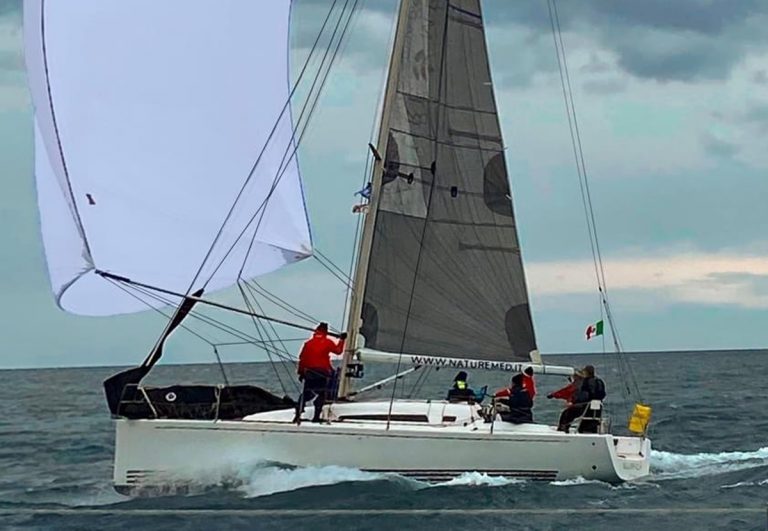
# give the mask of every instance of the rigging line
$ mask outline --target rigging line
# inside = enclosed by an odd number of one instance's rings
[[[263,343],[267,343],[267,344],[275,342],[275,340],[258,341],[254,340],[255,341],[243,341],[221,342],[214,342],[213,345],[218,347],[225,346],[231,346],[254,345],[259,345]],[[287,342],[292,342],[305,341],[307,338],[285,338],[280,341]]]
[[[257,289],[246,281],[242,281],[243,286],[247,289],[252,299],[252,303],[256,305],[257,309],[263,313],[263,307],[258,299],[260,294]],[[280,335],[275,328],[270,322],[266,321],[263,323],[259,321],[262,327],[266,329],[267,325],[271,329],[272,333],[276,339],[273,341],[279,342],[284,352],[289,355],[290,353],[284,343]],[[294,363],[297,360],[291,359]],[[271,336],[267,334],[271,340]]]
[[[318,319],[287,302],[286,300],[281,298],[268,290],[252,279],[250,281],[244,279],[243,281],[251,285],[252,288],[259,294],[277,306],[298,318],[304,319],[313,323],[319,323]]]
[[[188,315],[205,324],[225,333],[254,344],[259,343],[255,338],[223,322],[197,312],[193,310]],[[140,292],[164,305],[173,305],[176,303],[169,299],[161,297],[143,288],[139,288],[131,286],[135,290]],[[213,346],[213,343],[204,338],[203,339]],[[194,333],[192,330],[182,325],[185,328]]]
[[[296,329],[313,332],[314,328],[309,327],[281,319],[270,317],[265,315],[253,314],[246,310],[223,304],[207,299],[186,295],[180,293],[135,281],[128,278],[97,270],[96,273],[105,278],[109,278],[139,287],[145,288],[156,292],[181,298],[188,298],[197,302],[247,316],[253,316]],[[335,333],[329,332],[330,335],[336,335]]]
[[[328,259],[318,254],[313,254],[313,258],[316,260],[333,275],[343,283],[349,285],[350,281],[345,272],[339,270],[338,266],[328,261]]]
[[[291,356],[285,344],[281,339],[279,334],[273,325],[267,321],[266,325],[260,322],[259,323],[268,339],[272,340],[271,332],[274,336],[276,341],[280,346],[287,357]],[[282,364],[282,368],[287,374],[288,379],[293,383],[294,389],[297,393],[300,390],[294,379],[294,374],[288,367],[284,359]],[[263,312],[263,308],[259,302],[251,287],[246,283],[244,283],[245,286],[251,294],[253,301],[259,310]],[[295,369],[297,361],[291,357],[290,360],[290,365],[292,369]],[[284,387],[282,391],[286,392]]]
[[[339,274],[350,280],[350,276],[345,272],[326,255],[320,251],[316,246],[314,250],[317,254],[327,261]]]
[[[567,88],[563,68],[564,56],[561,60],[561,50],[557,38],[557,30],[554,17],[553,8],[553,0],[547,0],[547,5],[549,13],[552,34],[555,47],[563,97],[566,109],[569,131],[571,138],[573,153],[576,165],[578,180],[587,227],[590,246],[598,289],[601,287],[601,280],[598,270],[598,266],[592,228],[590,224],[590,220],[584,187],[582,180],[581,168],[573,124],[570,103],[567,94]]]
[[[214,328],[246,341],[268,352],[272,349],[271,352],[285,361],[294,362],[292,358],[284,356],[277,348],[265,346],[270,342],[262,342],[240,330],[211,317],[200,314],[193,310],[189,315],[194,318]],[[141,292],[147,296],[154,299],[164,305],[172,305],[176,302],[161,297],[145,289],[133,287],[133,289]],[[201,337],[204,341],[208,342],[208,340]],[[189,328],[184,327],[193,333]],[[209,342],[212,346],[214,344]]]
[[[413,297],[420,264],[422,257],[423,238],[426,233],[428,219],[437,179],[437,167],[435,163],[430,186],[430,191],[426,207],[426,212],[420,241],[421,243],[417,257],[412,285],[410,290],[411,294],[405,320],[401,342],[400,353],[397,364],[396,373],[400,372],[408,326],[413,303]],[[443,27],[442,38],[440,45],[440,64],[438,76],[438,88],[437,95],[439,101],[443,95],[444,85],[446,51],[446,47],[450,4],[446,2]],[[441,120],[440,120],[442,113],[438,109],[435,126],[435,140],[433,144],[433,150],[435,161],[438,160],[438,147],[437,138]],[[394,383],[388,411],[387,424],[386,429],[388,430],[390,426],[393,404],[397,387],[397,380]]]
[[[276,339],[275,342],[279,343],[281,349],[284,354],[291,355],[283,342],[280,339],[279,335],[272,324],[266,321],[266,324],[259,322],[263,329],[267,338],[271,340],[272,336],[267,329],[268,327]],[[263,312],[263,308],[261,304],[260,304],[256,295],[248,284],[243,282],[242,284],[247,288],[252,300],[246,301],[250,304],[255,304],[257,309]]]
[[[211,244],[187,290],[187,294],[192,291],[194,285],[202,272],[204,267],[212,253],[235,209],[254,174],[257,167],[266,149],[274,135],[287,110],[290,109],[290,103],[307,69],[319,41],[325,30],[326,25],[335,7],[338,0],[334,0],[330,8],[298,76],[265,142],[251,169]]]
[[[353,242],[347,277],[353,280],[353,278],[356,263],[357,253],[356,251],[360,242],[360,235],[364,217],[367,214],[363,214],[357,217]],[[346,321],[350,302],[351,304],[351,296],[353,292],[352,288],[348,288],[345,293],[344,301],[344,305],[341,322],[343,331],[347,329],[348,325]],[[361,186],[364,188],[370,176],[370,162],[372,158],[370,149],[365,149],[366,155]],[[352,283],[354,287],[354,281]]]
[[[409,398],[413,398],[417,396],[418,392],[419,394],[429,376],[432,372],[433,367],[425,366],[417,377],[417,379],[412,388]]]
[[[371,122],[368,147],[365,151],[366,153],[364,169],[361,181],[361,187],[365,187],[368,182],[372,182],[372,178],[371,174],[372,170],[371,164],[373,157],[370,148],[376,141],[379,125],[377,118],[379,115],[379,109],[383,109],[383,103],[386,95],[387,81],[387,73],[389,70],[389,64],[387,67],[381,71],[379,81],[380,88],[377,101],[376,111]],[[358,217],[349,265],[349,271],[347,276],[351,279],[356,268],[358,256],[357,250],[362,236],[362,230],[364,223],[365,214]],[[352,290],[348,289],[345,297],[344,310],[342,321],[343,329],[347,329],[349,325],[347,321],[349,306],[351,304]],[[388,50],[393,48],[395,39],[397,24],[394,24],[390,37]],[[364,296],[363,292],[360,296]]]
[[[213,349],[214,353],[216,357],[217,361],[218,364],[221,369],[224,380],[225,385],[229,387],[230,383],[224,370],[224,365],[218,350],[216,346],[214,344]]]
[[[345,0],[322,58],[312,82],[306,99],[303,103],[301,111],[294,126],[292,123],[292,133],[284,151],[270,190],[267,196],[259,207],[247,226],[248,228],[255,218],[259,217],[241,266],[238,276],[242,276],[242,272],[249,258],[255,241],[266,212],[266,207],[274,191],[292,162],[298,146],[296,139],[296,133],[301,126],[306,130],[311,117],[311,111],[302,125],[302,119],[312,100],[314,92],[318,100],[324,84],[324,80],[316,93],[315,88],[318,81],[323,74],[323,70],[330,51],[333,47],[333,43],[350,0]],[[295,148],[293,153],[288,157],[289,152],[295,143]],[[328,71],[332,65],[332,59]]]
[[[285,166],[281,165],[278,169],[278,173],[267,195],[256,210],[222,258],[209,279],[210,280],[220,268],[249,229],[251,225],[264,210],[281,180],[288,168],[290,163],[296,155],[300,144],[302,140],[320,97],[320,93],[326,82],[333,62],[335,59],[341,40],[339,40],[331,60],[330,64],[323,75],[324,77],[319,89],[315,96],[315,100],[311,107],[309,115],[302,126],[303,128],[298,140],[294,144],[294,148],[290,156],[286,162],[284,158]],[[348,18],[340,39],[343,39],[350,19]],[[290,150],[291,144],[289,144],[284,155]],[[262,213],[258,223],[260,224],[263,217]],[[299,124],[294,129],[298,130]],[[254,233],[254,238],[259,226]],[[355,0],[356,7],[358,0]],[[306,110],[306,102],[304,108]],[[302,117],[304,111],[302,109]],[[292,138],[295,138],[295,133]]]
[[[267,352],[268,359],[283,392],[287,394],[286,387],[281,378],[278,370],[274,362],[273,362],[271,354]],[[246,304],[250,310],[251,306],[246,294],[240,282],[237,283],[237,284],[240,291]],[[262,332],[255,318],[251,317],[252,321],[261,340],[264,341],[264,336],[263,338]]]
[[[263,288],[259,285],[251,281],[250,285],[257,293],[276,306],[281,309],[300,319],[306,320],[307,322],[315,323],[320,322],[310,315],[291,305],[284,300],[280,298]],[[249,281],[243,279],[244,282],[249,283]]]
[[[269,292],[254,281],[249,281],[243,280],[244,284],[248,287],[255,299],[256,295],[260,295],[266,298],[272,302],[271,300],[258,290],[264,291],[268,294],[271,292]],[[284,302],[286,306],[293,308],[298,312],[302,313],[308,317],[302,317],[310,322],[316,324],[322,321],[322,319],[317,318],[303,312],[297,308],[293,307],[289,304],[275,295],[269,294],[274,296],[279,301]],[[331,330],[335,330],[337,329],[331,325]],[[316,330],[312,327],[312,331]]]
[[[179,324],[182,328],[198,338],[212,346],[225,384],[229,386],[229,381],[227,377],[225,369],[220,356],[215,345],[209,340],[189,327],[183,324]],[[171,319],[171,315],[167,314],[158,308],[156,308],[121,284],[112,279],[107,278],[107,280],[130,296],[145,304],[155,311],[169,320]],[[157,297],[150,293],[145,295],[157,298]]]
[[[559,42],[559,48],[562,52],[562,65],[561,80],[564,71],[565,82],[567,86],[568,100],[570,104],[570,112],[573,118],[573,129],[575,133],[575,139],[572,132],[572,139],[574,143],[574,150],[578,149],[577,163],[581,169],[581,177],[584,189],[583,194],[586,198],[585,213],[588,217],[588,226],[591,226],[591,231],[594,238],[594,252],[597,261],[595,265],[604,298],[607,297],[607,288],[604,267],[598,239],[596,222],[585,161],[573,96],[563,38],[557,9],[556,0],[550,0],[552,5],[552,13],[554,13],[554,22],[557,27],[557,38]]]
[[[353,291],[355,290],[351,283],[351,279],[346,279],[337,273],[321,259],[317,255],[313,255],[313,258],[319,263],[347,288]]]
[[[340,48],[344,40],[358,4],[358,0],[355,0],[350,10],[326,70],[322,72],[327,54],[333,46],[333,41],[340,22],[343,18],[348,0],[343,8],[325,55],[318,70],[318,74],[313,83],[308,97],[297,121],[297,125],[293,130],[291,142],[295,141],[293,151],[289,154],[291,143],[287,146],[278,174],[265,200],[249,222],[249,226],[255,217],[259,216],[252,240],[255,239],[264,217],[266,209],[266,204],[271,198],[278,185],[288,168],[290,163],[296,156],[299,147],[308,127],[328,78]],[[317,80],[322,76],[322,80],[317,90],[314,94],[314,100],[312,94]],[[302,125],[301,120],[309,105],[309,114]],[[298,139],[296,141],[296,132],[301,128]],[[244,259],[247,260],[250,248]]]
[[[573,118],[576,142],[578,146],[579,157],[576,164],[581,163],[581,177],[584,182],[584,187],[588,208],[585,204],[585,211],[588,215],[588,226],[591,220],[591,230],[594,236],[594,243],[597,260],[595,266],[596,272],[599,276],[601,301],[605,307],[609,325],[615,348],[620,353],[623,349],[618,332],[618,328],[611,314],[607,298],[607,286],[603,261],[600,249],[595,216],[590,191],[588,178],[576,113],[566,56],[564,43],[556,4],[556,0],[551,0],[561,50],[563,58],[563,64],[570,102],[570,107]],[[634,380],[634,374],[630,375]]]
[[[557,9],[556,0],[548,0],[548,7],[550,7],[550,20],[555,38],[555,24],[557,28],[557,38],[555,42],[558,53],[558,63],[560,64],[560,53],[562,53],[562,66],[560,72],[565,98],[566,84],[567,88],[566,109],[570,102],[569,121],[570,126],[570,114],[573,114],[573,128],[571,134],[575,153],[578,148],[577,165],[577,171],[580,170],[580,185],[583,178],[582,200],[587,218],[587,224],[590,231],[590,244],[594,240],[593,258],[602,304],[605,308],[607,318],[615,347],[621,358],[623,349],[617,327],[613,317],[607,297],[607,289],[604,266],[600,249],[595,216],[589,185],[588,177],[576,114],[572,88],[568,69],[564,43]],[[628,374],[639,395],[639,387],[633,370],[628,362],[624,360]]]
[[[327,45],[321,61],[313,78],[307,97],[303,103],[301,112],[295,123],[291,123],[291,137],[287,144],[280,163],[278,166],[276,175],[272,183],[272,188],[265,199],[256,211],[253,218],[247,224],[243,232],[248,229],[256,216],[262,212],[244,257],[238,276],[241,277],[244,269],[249,257],[259,229],[262,220],[266,211],[266,206],[273,192],[282,176],[281,170],[285,161],[286,155],[295,141],[296,136],[296,132],[300,125],[305,111],[310,100],[318,79],[321,75],[329,51],[332,45],[345,11],[348,4],[349,0],[345,0]],[[241,233],[238,238],[211,275],[212,278],[224,262],[234,246],[239,240],[243,233]],[[285,165],[283,172],[287,169],[290,160]]]
[[[107,277],[108,281],[135,299],[144,304],[150,309],[161,315],[167,319],[171,319],[171,314],[166,313],[140,297],[121,284],[114,280]],[[188,327],[186,324],[180,324],[180,327],[196,337],[212,346],[213,346],[213,343],[202,335]],[[171,305],[161,300],[160,302],[164,305]]]

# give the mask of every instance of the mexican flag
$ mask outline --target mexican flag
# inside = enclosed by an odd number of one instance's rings
[[[603,335],[603,330],[604,326],[603,319],[593,324],[590,324],[586,329],[586,339],[589,340],[594,337]]]

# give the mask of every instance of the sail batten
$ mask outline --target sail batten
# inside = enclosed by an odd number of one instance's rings
[[[61,307],[74,313],[104,315],[142,310],[146,307],[95,273],[97,269],[182,292],[206,286],[208,292],[230,286],[238,280],[264,274],[311,255],[312,245],[298,166],[290,112],[284,112],[290,93],[288,70],[290,0],[263,2],[228,0],[213,5],[204,0],[119,2],[94,0],[71,3],[25,0],[25,42],[27,69],[35,112],[35,169],[42,230],[52,288]],[[260,163],[251,174],[257,156]]]
[[[402,48],[394,81],[395,93],[382,118],[387,140],[370,252],[362,308],[362,330],[366,347],[384,351],[463,358],[469,354],[486,360],[528,360],[536,345],[504,156],[504,146],[495,103],[479,0],[408,0]]]

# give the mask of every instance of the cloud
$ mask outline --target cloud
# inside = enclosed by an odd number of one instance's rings
[[[740,148],[737,143],[724,138],[713,132],[704,132],[702,135],[702,145],[707,153],[718,157],[729,158],[733,158],[738,153]]]
[[[558,13],[569,62],[573,54],[583,52],[602,58],[580,73],[584,76],[600,74],[599,67],[612,68],[615,74],[660,82],[680,81],[688,83],[700,81],[727,79],[745,59],[768,48],[768,35],[764,30],[768,17],[768,3],[757,0],[732,1],[728,0],[650,0],[642,2],[631,0],[593,0],[581,2],[558,2]],[[524,86],[532,83],[537,75],[556,72],[557,66],[554,55],[549,14],[545,1],[522,0],[514,2],[487,2],[483,6],[489,42],[495,67],[501,65],[503,73],[495,78],[499,86]],[[389,41],[396,9],[395,3],[387,0],[370,0],[358,8],[359,26],[351,33],[356,45],[347,47],[351,53],[359,57],[359,68],[377,68],[382,47]],[[318,0],[302,0],[297,4],[295,20],[302,19],[319,25],[327,12],[328,3]],[[297,33],[296,45],[305,47],[310,44],[317,32]],[[605,88],[596,82],[592,87]]]
[[[20,17],[22,8],[22,0],[0,0],[0,17],[6,16],[11,17]]]
[[[20,21],[13,17],[4,16],[0,13],[0,74],[4,77],[10,72],[23,72],[24,68],[22,49],[22,37]]]
[[[11,111],[28,108],[30,104],[28,92],[26,88],[26,81],[22,49],[22,38],[20,20],[6,5],[0,3],[0,111]]]
[[[757,70],[752,74],[751,78],[754,83],[760,85],[768,85],[768,72],[765,70]]]
[[[613,259],[604,262],[609,292],[615,293],[628,291],[655,295],[656,302],[665,304],[688,303],[707,305],[726,305],[754,309],[768,309],[768,254],[743,255],[739,254],[686,252],[652,257]],[[531,263],[527,264],[528,279],[530,291],[538,298],[576,294],[596,293],[596,281],[592,262],[587,260],[574,261],[558,261]]]
[[[754,0],[735,2],[727,0],[649,0],[642,2],[631,0],[594,0],[586,2],[558,2],[558,12],[567,50],[577,35],[591,35],[592,47],[615,55],[619,66],[630,76],[659,81],[691,81],[713,79],[725,79],[738,64],[755,49],[765,49],[768,39],[763,29],[768,15],[768,4]],[[551,31],[548,11],[544,2],[506,2],[501,6],[488,5],[485,13],[490,25],[523,25],[537,32],[547,34]]]
[[[389,45],[394,27],[395,10],[393,5],[382,6],[366,3],[365,7],[358,7],[348,27],[344,42],[339,53],[341,59],[350,64],[359,72],[365,74],[369,71],[382,69],[386,64],[389,54]],[[322,56],[341,13],[344,2],[338,2],[331,12],[329,2],[313,0],[302,0],[295,5],[292,15],[292,50],[298,66],[302,65],[317,38],[326,17],[330,13],[330,17],[317,45],[319,50],[318,57]],[[342,21],[342,25],[350,12],[346,10]]]
[[[609,79],[597,79],[584,82],[582,86],[585,92],[596,94],[611,94],[623,91],[627,88],[628,84],[626,80],[613,78],[615,79],[607,78]]]

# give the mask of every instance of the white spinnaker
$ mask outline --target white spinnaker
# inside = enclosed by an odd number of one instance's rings
[[[52,286],[60,307],[78,314],[105,315],[143,310],[147,307],[93,272],[94,268],[174,291],[186,292],[289,96],[288,43],[290,0],[194,0],[156,1],[80,0],[76,1],[25,0],[25,44],[28,75],[35,110],[36,136],[35,168],[43,238]],[[208,292],[235,284],[250,244],[254,241],[242,275],[248,279],[310,256],[312,245],[296,157],[290,160],[264,208],[250,221],[272,190],[286,151],[293,154],[291,113],[285,112],[254,174],[194,287],[198,288],[211,276]],[[234,249],[214,273],[234,243]]]

